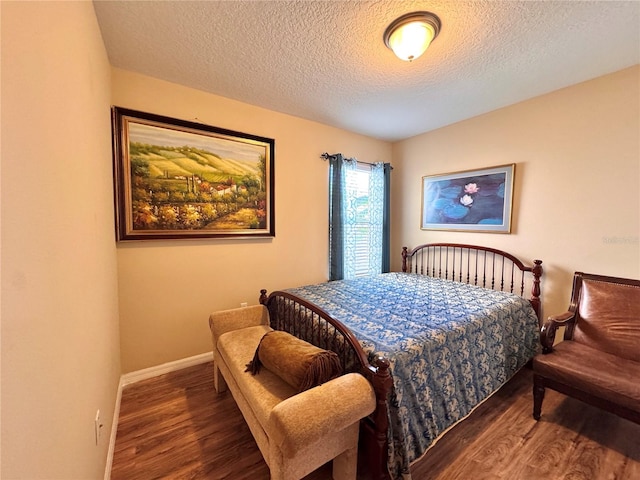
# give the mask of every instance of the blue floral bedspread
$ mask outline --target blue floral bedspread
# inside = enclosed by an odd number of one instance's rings
[[[393,379],[393,388],[390,400],[389,470],[393,479],[410,479],[410,463],[421,456],[444,431],[463,418],[508,380],[539,350],[538,318],[527,300],[507,292],[498,292],[471,285],[414,274],[388,273],[371,277],[331,282],[286,290],[321,307],[352,330],[371,359],[381,354],[388,358]]]

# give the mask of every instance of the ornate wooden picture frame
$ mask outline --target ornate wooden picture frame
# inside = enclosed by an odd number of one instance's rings
[[[249,237],[275,237],[274,188],[274,169],[275,141],[271,139],[153,114],[113,106],[112,111],[116,229],[117,241],[165,239]]]

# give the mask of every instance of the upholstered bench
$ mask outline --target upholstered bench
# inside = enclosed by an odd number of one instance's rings
[[[356,480],[359,421],[375,409],[375,395],[370,383],[361,375],[354,373],[344,374],[301,392],[268,368],[263,368],[256,374],[246,371],[266,333],[272,332],[266,307],[260,305],[216,312],[210,315],[209,322],[212,335],[214,362],[214,386],[218,393],[229,389],[245,419],[270,470],[272,480],[300,479],[333,459],[333,479],[338,480]]]

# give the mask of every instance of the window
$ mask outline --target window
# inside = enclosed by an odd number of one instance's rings
[[[384,172],[390,170],[390,165],[358,163],[352,160],[331,161],[330,173],[331,177],[330,188],[330,280],[347,279],[377,274],[388,270],[388,182]]]
[[[380,195],[376,195],[375,189],[381,187],[381,182],[376,182],[376,176],[380,176],[381,168],[374,173],[372,166],[359,164],[355,168],[347,169],[345,178],[347,196],[345,227],[345,268],[345,278],[351,278],[381,273],[382,265],[382,199]]]

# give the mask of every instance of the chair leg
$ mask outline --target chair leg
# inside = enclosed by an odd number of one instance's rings
[[[533,388],[533,398],[534,402],[533,407],[533,417],[535,420],[539,420],[541,415],[541,408],[545,393],[545,388],[540,378],[536,375],[534,375]]]

